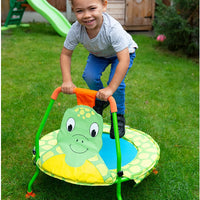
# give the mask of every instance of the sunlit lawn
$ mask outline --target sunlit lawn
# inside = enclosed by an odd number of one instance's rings
[[[145,132],[152,136],[160,146],[161,152],[161,157],[157,167],[158,175],[151,174],[135,188],[131,181],[122,184],[122,197],[126,200],[134,200],[138,199],[149,200],[197,200],[199,193],[199,123],[199,96],[199,71],[198,64],[186,57],[162,49],[153,38],[142,35],[133,35],[134,40],[138,43],[139,47],[134,64],[127,76],[126,83],[126,121],[127,125]],[[49,24],[31,24],[30,28],[21,28],[9,30],[2,32],[1,75],[1,157],[1,181],[2,199],[19,200],[24,199],[27,189],[27,185],[35,171],[35,167],[32,163],[32,149],[34,145],[35,135],[54,90],[62,84],[62,80],[59,63],[59,58],[64,39],[56,34]],[[50,177],[41,172],[33,186],[34,191],[37,196],[36,200],[62,200],[66,199],[75,200],[116,200],[116,186],[102,187],[90,187],[73,185]],[[65,109],[76,105],[75,95],[68,95],[60,94],[47,121],[43,134],[59,128]],[[72,72],[73,80],[76,86],[86,88],[86,83],[81,79],[88,53],[80,44],[75,50],[72,63]],[[104,113],[104,121],[110,124],[110,112],[108,108]],[[106,84],[109,68],[104,74],[103,80]]]

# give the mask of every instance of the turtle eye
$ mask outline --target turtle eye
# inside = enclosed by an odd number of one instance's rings
[[[70,132],[74,129],[75,125],[75,120],[73,118],[69,118],[67,121],[67,123],[66,127],[69,132]]]
[[[99,131],[99,127],[97,123],[93,123],[90,127],[90,134],[92,137],[96,137]]]

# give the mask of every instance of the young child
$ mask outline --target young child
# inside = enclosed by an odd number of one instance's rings
[[[77,20],[72,26],[67,36],[61,53],[60,60],[63,82],[61,87],[63,93],[72,94],[75,87],[71,75],[71,59],[73,51],[79,42],[89,51],[89,54],[86,66],[82,76],[90,89],[98,91],[96,96],[97,98],[94,108],[98,113],[102,115],[103,109],[107,107],[109,103],[107,102],[108,96],[113,96],[116,100],[118,112],[117,111],[117,116],[119,131],[119,136],[122,137],[125,133],[125,120],[124,116],[125,112],[125,88],[126,86],[124,80],[128,71],[132,66],[135,55],[135,51],[138,47],[136,43],[132,39],[132,38],[115,19],[105,12],[107,7],[107,0],[72,0],[72,8]],[[104,88],[101,80],[102,72],[104,72],[106,68],[111,63],[110,75],[107,83],[107,87]],[[112,120],[111,116],[111,124],[110,137],[114,139],[114,133]]]

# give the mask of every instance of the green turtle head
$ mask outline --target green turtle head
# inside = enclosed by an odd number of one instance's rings
[[[102,146],[102,142],[103,122],[102,116],[98,114],[90,107],[81,105],[67,110],[65,113],[62,121],[60,130],[58,134],[57,140],[57,144],[61,147],[62,151],[66,154],[65,162],[69,165],[75,167],[81,166],[88,159],[96,155],[98,155],[100,150]]]

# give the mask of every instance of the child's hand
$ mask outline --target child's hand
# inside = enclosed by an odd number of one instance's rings
[[[97,92],[97,93],[96,97],[101,100],[103,101],[107,101],[109,97],[113,95],[113,91],[108,87],[105,88],[101,89]]]
[[[61,87],[61,91],[64,93],[69,94],[73,94],[73,89],[77,87],[72,83],[74,82],[63,82],[62,86]]]

